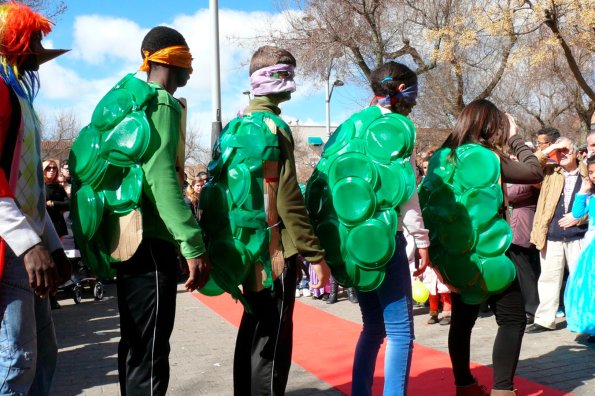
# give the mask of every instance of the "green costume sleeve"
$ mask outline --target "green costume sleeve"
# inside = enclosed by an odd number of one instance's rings
[[[180,245],[182,255],[187,258],[195,258],[205,253],[201,230],[193,216],[191,211],[184,201],[178,181],[175,166],[179,135],[179,130],[181,111],[178,102],[162,88],[157,87],[157,95],[146,111],[151,129],[151,140],[142,165],[145,176],[143,191],[149,202],[143,202],[143,231],[145,236],[167,240],[166,233],[172,236]]]

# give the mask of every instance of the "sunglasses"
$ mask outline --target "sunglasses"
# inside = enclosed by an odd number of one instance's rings
[[[57,171],[58,168],[53,166],[49,166],[51,167],[47,167],[46,166],[45,171]]]

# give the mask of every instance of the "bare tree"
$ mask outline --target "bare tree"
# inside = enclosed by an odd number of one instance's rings
[[[197,168],[206,169],[207,166],[211,158],[211,149],[207,146],[201,143],[200,139],[201,133],[200,128],[196,125],[193,124],[187,128],[186,137],[186,147],[185,151],[186,155],[186,165],[190,165]]]
[[[62,160],[68,158],[71,146],[74,139],[78,134],[81,128],[81,124],[76,115],[72,110],[64,110],[56,113],[52,131],[44,131],[42,138],[42,157]],[[47,124],[42,121],[43,125],[48,125]]]
[[[64,0],[20,0],[19,2],[23,4],[27,5],[34,10],[41,13],[48,18],[52,19],[65,12],[67,8],[67,6]],[[11,2],[8,0],[0,0],[0,4]]]

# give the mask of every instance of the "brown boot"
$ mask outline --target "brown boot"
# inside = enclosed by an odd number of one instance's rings
[[[516,394],[516,390],[498,390],[492,389],[490,395],[493,396],[515,396]]]
[[[464,386],[456,386],[456,396],[490,396],[490,395],[485,387],[480,385],[476,383],[470,385]]]

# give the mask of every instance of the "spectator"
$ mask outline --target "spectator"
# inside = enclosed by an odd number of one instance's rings
[[[63,179],[63,183],[62,185],[64,188],[69,198],[71,194],[71,182],[72,184],[69,168],[69,164],[67,159],[66,159],[62,161],[61,169],[61,173],[60,175]]]
[[[51,160],[43,161],[43,166],[46,201],[46,208],[49,215],[59,237],[61,238],[68,234],[67,226],[64,217],[64,212],[69,211],[69,198],[63,186],[59,184],[58,167],[55,161]]]
[[[567,265],[570,276],[574,272],[575,264],[582,249],[583,239],[587,229],[585,222],[574,218],[570,212],[576,195],[580,189],[582,178],[587,176],[586,169],[583,163],[580,167],[577,158],[577,148],[573,141],[567,138],[561,138],[555,143],[535,153],[544,167],[545,175],[538,201],[531,236],[531,241],[540,252],[541,272],[538,282],[539,305],[535,314],[534,324],[527,328],[526,333],[538,333],[550,330],[555,330],[556,326],[555,320],[560,298],[560,292],[563,280],[564,269]],[[557,163],[546,163],[547,156],[551,156]]]
[[[592,129],[587,136],[587,158],[589,158],[595,155],[595,130]]]
[[[594,261],[595,257],[595,200],[593,196],[595,192],[595,157],[591,156],[587,162],[589,179],[585,179],[572,207],[572,214],[575,219],[579,219],[589,213],[589,229],[585,235],[584,248],[578,260],[575,271],[569,278],[565,296],[568,306],[566,313],[568,328],[572,331],[589,334],[587,342],[591,343],[595,342],[595,303],[593,297],[593,291],[595,287]]]
[[[0,343],[0,394],[49,395],[56,365],[57,346],[48,295],[54,293],[59,285],[69,278],[70,265],[47,212],[40,154],[41,125],[32,105],[39,88],[39,65],[67,52],[63,50],[45,50],[40,42],[51,30],[52,22],[24,5],[13,2],[3,2],[0,7],[0,233],[0,278],[0,312],[2,337]]]
[[[524,301],[525,311],[528,324],[533,324],[534,320],[535,312],[539,303],[539,298],[537,288],[537,280],[539,276],[540,269],[539,260],[539,254],[535,246],[529,241],[535,213],[537,200],[539,196],[539,189],[532,185],[524,184],[508,184],[507,188],[509,203],[509,207],[513,209],[510,218],[510,223],[513,233],[513,241],[508,251],[508,255],[515,265],[518,279]]]

